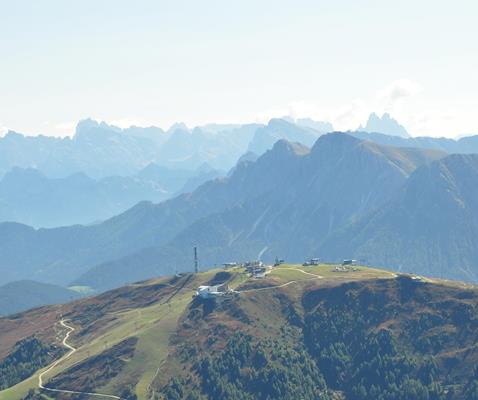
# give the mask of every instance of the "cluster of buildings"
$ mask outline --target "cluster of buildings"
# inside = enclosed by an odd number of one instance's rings
[[[244,267],[253,279],[265,279],[268,271],[272,267],[268,267],[261,261],[255,260],[257,261],[249,261],[244,263],[230,262],[224,263],[223,265],[225,269],[240,267]],[[196,292],[195,296],[204,299],[216,298],[226,296],[236,292],[230,288],[227,283],[222,283],[224,284],[207,286],[208,285],[199,286]],[[335,267],[335,271],[344,272],[350,270],[350,267],[356,265],[356,260],[348,259],[343,260],[342,264]],[[320,264],[320,258],[310,258],[303,263],[303,266],[315,266]],[[199,270],[198,266],[197,247],[194,247],[194,267],[196,274]],[[279,266],[284,263],[285,260],[276,258],[274,266]]]
[[[348,259],[344,259],[341,265],[336,265],[334,271],[337,272],[347,272],[351,270],[352,267],[355,271],[355,268],[354,268],[357,262],[356,260]]]
[[[319,265],[320,263],[320,259],[318,258],[311,258],[303,263],[303,266],[310,266]]]
[[[224,263],[223,265],[225,269],[236,267],[241,267],[245,268],[248,273],[250,273],[252,277],[258,279],[262,279],[266,277],[267,268],[265,264],[261,261],[249,261],[244,263],[230,262]],[[273,264],[277,266],[281,264]],[[283,264],[283,260],[279,260],[282,262]]]
[[[250,273],[253,278],[258,279],[264,279],[266,276],[267,268],[262,261],[251,261],[245,263],[244,266],[245,267],[247,272]]]
[[[257,261],[250,261],[242,263],[234,262],[228,262],[223,264],[225,269],[237,267],[245,268],[252,278],[257,279],[265,279],[267,273],[271,268],[271,266],[267,266],[261,261],[255,260]],[[204,285],[198,287],[195,296],[204,299],[216,298],[226,296],[237,292],[230,288],[227,283],[222,283],[224,284],[208,286]],[[356,265],[357,261],[352,259],[345,259],[340,265],[336,265],[334,270],[337,272],[347,272],[351,270],[355,270],[354,266]],[[310,258],[301,265],[306,266],[316,266],[320,264],[320,258]],[[284,260],[280,259],[276,259],[274,265],[274,266],[278,266],[284,263]]]

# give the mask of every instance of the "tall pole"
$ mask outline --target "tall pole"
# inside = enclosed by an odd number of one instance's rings
[[[194,246],[194,269],[195,273],[198,273],[199,271],[198,263],[197,248],[198,247]]]

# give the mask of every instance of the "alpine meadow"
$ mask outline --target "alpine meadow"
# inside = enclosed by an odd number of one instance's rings
[[[304,0],[217,1],[115,0],[71,2],[52,0],[0,1],[0,51],[3,56],[0,73],[0,400],[478,400],[478,65],[478,3],[471,0],[446,1]]]

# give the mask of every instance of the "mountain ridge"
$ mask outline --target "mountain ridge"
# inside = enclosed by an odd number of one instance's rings
[[[228,125],[205,125],[190,129],[178,123],[166,132],[157,127],[139,127],[133,126],[124,129],[90,119],[79,121],[74,137],[61,138],[42,136],[25,136],[21,134],[10,132],[0,139],[0,176],[14,167],[35,168],[52,178],[64,177],[73,173],[82,172],[96,179],[114,175],[129,176],[136,173],[153,162],[169,168],[196,169],[205,162],[211,165],[215,170],[230,170],[252,142],[258,130],[265,143],[261,143],[261,153],[270,148],[275,141],[282,138],[306,138],[308,143],[320,133],[311,128],[274,120],[267,125],[258,124]]]
[[[298,153],[294,152],[294,146],[283,141],[277,142],[273,149],[265,154],[254,163],[240,169],[227,181],[222,182],[223,190],[233,189],[229,196],[234,202],[224,202],[222,212],[220,207],[186,226],[161,245],[148,248],[111,262],[98,265],[73,282],[80,285],[97,286],[100,280],[103,284],[116,270],[120,277],[131,276],[132,267],[138,259],[146,275],[139,274],[136,279],[145,279],[150,274],[158,273],[160,264],[172,263],[180,270],[188,270],[191,264],[190,247],[193,242],[199,247],[202,262],[211,265],[223,263],[225,259],[254,259],[260,254],[269,262],[279,257],[298,261],[298,257],[308,256],[313,257],[319,250],[319,245],[330,233],[385,203],[397,192],[411,171],[410,163],[403,163],[403,157],[410,152],[406,149],[397,151],[361,141],[350,136],[337,133],[322,136],[310,152],[304,152],[303,146]],[[341,170],[345,174],[356,174],[352,180],[339,175]],[[375,177],[377,162],[383,175]],[[206,191],[208,199],[214,198],[214,192]],[[440,157],[444,154],[431,152],[430,157]],[[425,162],[418,157],[414,156],[417,162]],[[329,221],[319,225],[314,221]],[[384,152],[377,155],[379,148]],[[350,186],[347,182],[353,182],[354,187]],[[357,209],[357,202],[363,205]],[[363,165],[370,165],[366,170]],[[119,280],[116,285],[124,283]]]
[[[112,176],[94,180],[82,172],[75,173],[64,178],[50,179],[36,169],[15,167],[0,179],[0,221],[18,222],[37,227],[51,228],[70,225],[98,223],[121,213],[142,201],[150,201],[157,203],[176,196],[182,193],[192,191],[206,181],[223,175],[223,173],[212,168],[207,171],[203,168],[196,171],[176,170],[150,164],[138,173],[130,177]]]
[[[387,264],[399,270],[404,263],[419,273],[455,279],[477,280],[476,261],[478,244],[475,239],[478,231],[478,221],[475,216],[478,205],[478,195],[475,184],[478,180],[478,155],[451,155],[419,168],[412,175],[398,197],[384,209],[376,211],[366,220],[359,223],[348,231],[343,233],[343,237],[333,238],[325,244],[337,256],[339,252],[348,251],[350,255],[367,259],[377,265]],[[416,244],[426,240],[427,246]],[[427,266],[433,265],[433,271]],[[386,244],[393,242],[392,246]]]
[[[311,149],[281,141],[254,162],[239,163],[229,177],[205,183],[196,190],[159,204],[141,203],[124,213],[93,227],[69,227],[62,230],[46,230],[32,231],[25,227],[0,226],[0,232],[9,237],[0,246],[3,261],[1,267],[6,280],[24,279],[10,269],[11,264],[27,276],[60,284],[78,284],[104,290],[151,276],[190,270],[193,244],[199,247],[201,263],[215,265],[231,259],[242,260],[262,257],[266,261],[272,261],[277,257],[297,262],[303,257],[322,257],[330,261],[365,255],[350,246],[358,241],[339,239],[367,224],[370,218],[375,218],[395,200],[416,169],[447,155],[437,150],[384,146],[340,133],[331,133],[320,137]],[[389,265],[400,269],[399,259],[406,253],[404,247],[389,264],[382,259],[373,259],[377,265]],[[461,246],[464,231],[456,231],[456,250]],[[407,261],[410,268],[422,268],[421,259]],[[471,253],[467,253],[466,268],[473,270]],[[21,256],[13,251],[17,242],[23,250]],[[466,178],[466,168],[456,176],[458,180]],[[424,241],[418,241],[423,250],[429,245]],[[429,207],[434,199],[431,195],[426,200]],[[363,241],[374,236],[370,230]],[[446,261],[451,269],[460,267]],[[387,251],[386,245],[377,255]],[[32,249],[26,243],[36,243]],[[427,273],[434,276],[432,267]],[[381,225],[374,229],[380,233]]]
[[[394,119],[390,115],[389,113],[385,113],[380,117],[375,113],[371,113],[368,118],[366,125],[363,128],[361,124],[357,130],[362,131],[370,133],[379,133],[406,138],[409,138],[410,136],[406,129]]]
[[[477,388],[473,369],[477,361],[475,324],[478,292],[475,286],[356,266],[340,273],[333,265],[302,266],[286,264],[270,269],[265,279],[256,280],[247,275],[242,267],[165,277],[137,283],[62,306],[49,306],[0,319],[0,369],[19,346],[26,349],[33,331],[37,347],[56,349],[54,358],[42,361],[23,380],[12,374],[6,389],[0,393],[4,400],[24,398],[37,400],[43,391],[38,389],[38,370],[58,359],[62,340],[75,349],[43,377],[43,384],[60,392],[48,392],[49,397],[62,398],[62,391],[98,393],[129,399],[150,397],[216,399],[246,394],[252,398],[263,397],[294,399],[298,394],[305,399],[355,399],[364,400],[382,395],[393,396],[405,395],[417,399],[456,400],[473,396]],[[199,285],[224,283],[236,291],[211,299],[191,296]],[[18,343],[14,337],[26,338]]]

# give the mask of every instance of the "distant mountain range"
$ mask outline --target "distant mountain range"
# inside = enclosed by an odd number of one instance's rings
[[[314,129],[307,126],[296,125],[283,119],[271,119],[267,126],[257,129],[248,147],[248,151],[260,155],[272,148],[277,141],[282,139],[303,144],[310,147],[317,139],[320,135],[327,132],[314,130]]]
[[[333,131],[333,127],[330,123],[317,121],[307,118],[294,119],[285,117],[281,119],[271,119],[267,125],[257,124],[236,125],[232,124],[211,124],[189,129],[185,124],[175,124],[167,132],[157,127],[132,127],[125,129],[87,119],[79,122],[74,136],[61,139],[47,136],[26,136],[11,131],[0,139],[0,178],[15,167],[36,169],[49,178],[64,178],[77,173],[82,173],[94,179],[116,176],[133,176],[152,163],[170,169],[195,170],[206,164],[215,170],[227,171],[234,167],[240,157],[249,151],[259,156],[272,147],[276,141],[283,139],[293,142],[298,142],[310,147],[319,136]],[[359,127],[357,132],[349,132],[353,135],[382,144],[388,144],[401,147],[419,147],[440,149],[450,153],[472,153],[477,151],[478,136],[465,137],[458,140],[426,137],[410,138],[405,129],[387,113],[380,117],[372,112],[365,127]]]
[[[36,169],[27,169],[15,168],[8,172],[0,181],[0,221],[10,221],[19,222],[36,227],[53,227],[80,224],[89,224],[105,220],[123,212],[141,201],[159,202],[180,193],[192,191],[206,181],[223,175],[223,173],[205,165],[195,171],[168,168],[151,164],[138,173],[129,177],[114,176],[98,179],[91,178],[82,173],[78,173],[62,178],[48,178]]]
[[[81,223],[86,224],[105,219],[122,212],[143,200],[158,202],[184,192],[191,191],[208,179],[213,179],[229,171],[250,147],[259,155],[271,147],[279,139],[296,140],[310,144],[319,136],[320,132],[281,120],[273,120],[267,125],[252,124],[246,125],[226,125],[212,124],[190,130],[183,124],[175,124],[166,132],[156,127],[143,128],[135,127],[124,129],[87,119],[78,124],[74,138],[60,139],[46,136],[28,137],[12,132],[0,139],[0,221],[12,221],[40,227],[50,227]],[[322,123],[307,120],[308,125]]]
[[[126,212],[103,223],[91,227],[76,226],[54,229],[35,230],[20,224],[0,224],[0,267],[3,281],[31,278],[64,285],[71,283],[90,286],[100,290],[156,275],[191,269],[192,245],[199,246],[201,265],[210,267],[226,261],[260,258],[270,262],[277,256],[300,262],[303,257],[320,256],[333,261],[351,257],[372,259],[381,264],[376,248],[358,246],[346,235],[362,226],[368,227],[371,216],[381,215],[400,199],[406,187],[428,168],[456,157],[436,150],[383,146],[340,133],[322,135],[311,149],[281,140],[255,162],[246,160],[240,163],[229,177],[205,183],[193,192],[158,204],[141,203]],[[462,268],[455,265],[454,252],[442,257],[440,269],[434,267],[436,254],[430,251],[431,239],[414,237],[411,231],[407,240],[417,240],[416,251],[421,254],[413,259],[407,258],[406,247],[392,250],[384,245],[381,254],[395,254],[389,263],[390,267],[414,270],[436,276],[470,279],[474,264],[473,255],[464,247],[473,247],[473,237],[464,236],[464,230],[447,233],[447,241],[455,233],[456,252],[463,250]],[[466,179],[473,181],[474,175],[466,174],[476,160],[472,157],[453,177],[457,182]],[[435,196],[426,196],[421,201],[438,217],[443,210],[434,206]],[[467,209],[475,210],[475,204],[458,192],[456,196]],[[468,231],[473,232],[474,220],[470,219]],[[368,232],[361,240],[373,238]],[[384,225],[380,225],[372,232],[379,232]],[[432,221],[428,217],[422,224]]]
[[[279,119],[274,119],[267,125],[230,125],[211,124],[189,130],[185,124],[175,124],[167,132],[155,127],[144,128],[134,127],[124,129],[91,120],[84,120],[79,123],[74,137],[62,139],[42,136],[28,137],[11,132],[0,140],[0,221],[18,222],[37,227],[51,227],[98,222],[119,214],[141,201],[159,202],[181,193],[192,191],[207,180],[225,175],[249,149],[257,156],[270,149],[277,140],[284,139],[311,144],[324,132],[303,126],[308,125],[320,129],[332,128],[329,124],[308,120],[297,120],[302,126]]]
[[[90,120],[86,120],[79,123],[74,138],[58,138],[43,136],[28,137],[14,132],[8,132],[0,141],[0,175],[4,174],[14,167],[29,168],[35,168],[51,178],[64,177],[78,172],[82,172],[91,177],[96,178],[119,175],[124,176],[134,174],[154,160],[157,147],[168,138],[159,128],[132,128],[123,131],[118,128]]]
[[[73,282],[102,290],[152,276],[191,269],[191,247],[199,246],[202,265],[210,267],[226,261],[260,258],[271,262],[276,256],[296,261],[306,257],[318,256],[334,261],[355,256],[397,269],[416,271],[439,277],[475,280],[476,274],[474,231],[477,221],[466,216],[476,214],[474,165],[477,158],[447,154],[458,152],[474,153],[478,137],[459,139],[403,138],[364,132],[322,134],[316,130],[277,118],[265,126],[212,126],[190,130],[181,124],[161,135],[161,149],[178,163],[172,168],[152,163],[128,177],[89,178],[78,174],[54,180],[31,170],[13,170],[0,183],[0,211],[5,219],[22,221],[34,226],[68,225],[69,210],[75,210],[87,222],[104,219],[144,198],[160,203],[140,202],[121,214],[91,226],[68,226],[52,229],[37,229],[13,222],[0,224],[0,283],[25,279],[67,285]],[[243,149],[227,161],[240,160],[224,178],[215,179],[219,172],[209,164],[201,163],[195,176],[179,165],[204,144],[198,137],[209,137],[216,145],[229,134],[242,139]],[[451,160],[461,167],[447,170],[448,184],[431,188],[419,197],[425,212],[419,216],[404,194],[428,167],[438,171]],[[154,129],[131,128],[126,132],[90,121],[82,123],[73,141],[96,137],[92,130],[106,130],[111,137],[146,140],[161,133]],[[438,223],[445,209],[452,221],[466,221],[466,228],[448,231]],[[401,224],[408,220],[427,229],[437,226],[441,240],[432,235],[419,235],[419,229],[405,230]],[[184,193],[161,203],[162,196]],[[431,190],[443,189],[441,197]],[[439,198],[443,203],[439,208],[435,205]],[[303,143],[287,142],[283,137]],[[415,185],[425,188],[429,182]]]
[[[81,172],[95,179],[113,176],[132,176],[151,163],[170,168],[194,170],[206,163],[215,169],[228,171],[249,148],[259,155],[272,146],[277,139],[298,140],[310,145],[323,131],[317,130],[309,126],[322,127],[321,123],[310,120],[304,122],[308,127],[298,125],[282,120],[273,120],[267,125],[254,124],[238,125],[226,125],[212,124],[190,130],[183,124],[176,124],[166,132],[156,127],[143,128],[135,127],[124,129],[87,119],[79,122],[74,136],[61,139],[52,137],[42,136],[31,137],[10,131],[0,141],[0,177],[15,167],[37,169],[47,176],[53,178],[65,177],[75,173]]]
[[[469,154],[478,153],[478,135],[470,136],[457,139],[442,138],[422,137],[407,138],[378,133],[359,132],[348,132],[349,134],[361,139],[372,141],[379,144],[385,145],[389,145],[397,147],[414,147],[419,148],[440,150],[451,154],[456,153]]]
[[[177,205],[185,201],[196,206],[207,201],[215,205],[210,209],[195,208],[198,213],[190,214],[189,223],[164,242],[112,262],[100,264],[78,279],[77,283],[105,288],[113,282],[111,276],[120,271],[119,277],[127,281],[157,274],[168,264],[180,269],[191,269],[191,243],[199,247],[203,265],[211,266],[232,259],[261,258],[270,262],[277,256],[296,261],[306,257],[319,256],[331,261],[339,261],[345,258],[358,258],[401,270],[415,271],[432,276],[477,281],[476,244],[478,220],[466,216],[478,213],[477,195],[478,177],[474,174],[478,161],[475,156],[447,155],[441,151],[382,146],[359,140],[343,134],[333,134],[321,137],[310,151],[302,146],[281,142],[254,163],[245,163],[228,180],[206,185],[181,202],[173,201],[168,205],[184,216]],[[443,193],[443,204],[437,206],[437,193],[432,191],[434,180],[418,183],[429,169],[437,171],[449,163],[457,164],[456,170],[446,175],[450,180],[440,187]],[[431,190],[421,192],[420,203],[428,212],[420,214],[413,210],[414,201],[404,202],[403,196],[411,185]],[[444,222],[438,225],[439,229],[430,235],[424,234],[420,226],[427,232],[433,231],[447,210],[451,231]],[[146,274],[134,276],[131,272],[135,264],[140,264]],[[393,217],[401,209],[409,219]],[[415,227],[402,230],[407,221]],[[154,212],[162,213],[160,203]]]

